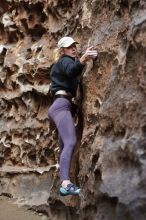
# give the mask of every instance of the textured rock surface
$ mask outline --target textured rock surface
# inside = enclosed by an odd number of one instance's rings
[[[52,0],[46,1],[32,0],[2,0],[0,7],[0,123],[0,172],[1,176],[0,183],[0,195],[8,195],[16,198],[18,203],[32,208],[47,215],[49,219],[86,220],[90,219],[107,220],[146,220],[146,214],[146,92],[146,0],[136,0],[130,1],[126,0],[106,1],[94,0],[90,1],[84,0]],[[48,109],[50,104],[49,89],[50,80],[49,75],[50,69],[53,62],[53,54],[57,40],[64,35],[70,35],[80,42],[80,52],[84,51],[87,45],[93,45],[97,47],[99,55],[97,60],[89,64],[82,78],[83,92],[82,115],[78,129],[78,144],[72,166],[72,176],[83,189],[80,197],[61,198],[58,194],[59,179],[58,174],[58,164],[59,150],[55,128],[50,124],[47,115]]]

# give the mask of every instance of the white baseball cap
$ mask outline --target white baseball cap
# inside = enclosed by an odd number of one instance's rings
[[[78,44],[77,40],[76,42],[72,37],[65,37],[61,38],[58,42],[58,47],[61,48],[66,48],[70,46],[74,43]]]

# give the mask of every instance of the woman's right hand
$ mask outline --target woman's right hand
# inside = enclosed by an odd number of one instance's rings
[[[91,59],[95,59],[97,56],[97,49],[96,51],[92,45],[91,47],[87,48],[86,52],[84,53],[80,59],[81,64],[84,64],[82,65],[86,64],[87,61]]]

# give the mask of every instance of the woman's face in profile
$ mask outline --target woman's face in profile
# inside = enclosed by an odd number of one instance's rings
[[[75,58],[76,56],[77,58],[77,48],[75,43],[72,44],[72,45],[66,48],[62,48],[64,49],[64,55],[68,55]]]

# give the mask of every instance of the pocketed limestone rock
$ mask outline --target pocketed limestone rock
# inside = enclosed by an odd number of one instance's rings
[[[144,0],[125,1],[73,0],[57,0],[43,1],[19,0],[10,1],[2,0],[0,7],[0,138],[0,194],[14,198],[19,205],[24,205],[46,215],[51,220],[59,219],[76,220],[94,219],[103,220],[145,220],[146,198],[145,182],[146,176],[146,153],[145,149],[146,141],[146,10],[146,4]],[[65,198],[60,197],[58,190],[60,185],[59,176],[59,157],[60,153],[56,127],[48,120],[48,111],[51,101],[49,90],[51,65],[55,62],[53,57],[57,41],[65,35],[74,37],[79,43],[79,56],[83,53],[88,46],[93,45],[98,51],[98,58],[89,64],[81,77],[83,98],[79,114],[77,129],[78,141],[74,155],[71,172],[72,180],[81,187],[82,191],[79,197],[69,196]]]

